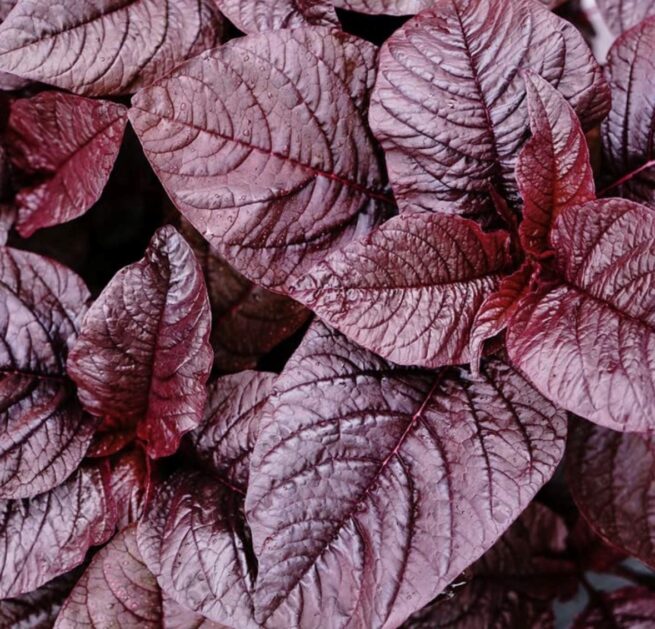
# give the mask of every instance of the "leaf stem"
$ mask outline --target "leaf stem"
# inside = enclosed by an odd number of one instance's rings
[[[626,183],[645,170],[655,166],[655,159],[650,160],[641,166],[627,174],[622,177],[613,183],[601,190],[598,194],[599,197],[605,195],[609,191],[617,187]]]

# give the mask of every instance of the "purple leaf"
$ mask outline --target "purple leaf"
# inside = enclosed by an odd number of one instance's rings
[[[497,288],[503,270],[511,264],[505,232],[485,234],[474,222],[442,214],[422,213],[407,213],[391,219],[363,240],[354,242],[329,256],[324,262],[311,269],[291,291],[292,296],[313,309],[321,318],[363,346],[396,363],[432,367],[468,362],[469,331],[476,313],[484,299]]]
[[[551,476],[563,452],[566,417],[532,389],[524,379],[503,362],[494,359],[483,366],[480,378],[472,378],[466,371],[453,368],[435,372],[395,366],[358,347],[321,324],[315,324],[277,381],[261,420],[260,433],[253,453],[246,506],[259,568],[254,600],[258,621],[273,626],[306,627],[320,616],[323,627],[395,627],[433,598],[465,568],[485,552],[528,504],[539,487]]]
[[[569,208],[560,215],[551,234],[551,243],[562,280],[541,286],[522,300],[508,327],[507,348],[512,362],[542,393],[556,404],[601,425],[618,430],[641,431],[655,427],[652,410],[655,406],[655,380],[652,367],[655,357],[655,213],[644,206],[622,199],[593,201],[582,206]]]
[[[612,627],[630,629],[642,628],[646,629],[651,626],[655,615],[655,593],[646,588],[634,587],[628,587],[609,593],[599,593],[597,598],[574,623],[573,629],[598,629],[602,627]]]
[[[211,340],[214,351],[214,367],[223,372],[234,372],[255,367],[258,360],[299,329],[311,315],[310,311],[291,299],[255,285],[235,270],[215,253],[204,239],[186,223],[182,223],[182,232],[193,248],[203,269],[212,309],[212,329]]]
[[[114,532],[116,521],[113,498],[109,493],[107,471],[103,465],[82,467],[66,481],[51,491],[29,499],[0,501],[0,556],[4,557],[0,569],[0,597],[16,596],[34,590],[55,577],[68,571],[82,563],[89,548],[106,542]]]
[[[163,592],[162,597],[163,614],[165,621],[165,629],[231,629],[225,626],[215,623],[185,608],[164,593]]]
[[[609,544],[620,549],[655,568],[655,480],[652,473],[655,468],[655,436],[650,433],[620,433],[585,422],[579,421],[574,424],[567,452],[567,466],[569,485],[573,498],[592,529]]]
[[[602,14],[608,26],[615,35],[619,35],[636,25],[644,19],[655,14],[655,4],[650,0],[596,0],[596,3]]]
[[[63,482],[79,465],[91,441],[96,421],[84,413],[76,399],[73,384],[66,378],[65,365],[68,351],[77,334],[78,318],[84,314],[89,294],[82,280],[72,272],[59,264],[35,254],[2,247],[0,254],[0,325],[2,332],[0,347],[0,499],[30,497],[48,490]]]
[[[142,91],[134,98],[130,118],[150,161],[175,204],[224,259],[251,280],[281,291],[331,250],[368,231],[377,219],[378,207],[385,199],[382,167],[364,117],[367,90],[374,79],[376,48],[351,36],[321,28],[276,31],[237,39],[178,68],[171,76]]]
[[[576,568],[572,562],[557,557],[566,551],[567,529],[562,520],[550,510],[537,503],[533,503],[508,530],[493,548],[451,585],[452,596],[444,600],[439,598],[431,605],[417,613],[404,625],[404,629],[436,629],[442,627],[457,629],[483,628],[488,629],[507,629],[513,627],[553,627],[552,603],[557,597],[574,595],[578,586]]]
[[[332,4],[336,7],[362,13],[376,15],[380,14],[393,15],[414,15],[435,5],[435,0],[332,0]]]
[[[524,83],[519,70],[533,70],[561,91],[588,129],[600,121],[609,107],[608,90],[599,68],[577,29],[532,0],[438,0],[433,8],[425,11],[396,31],[384,45],[380,54],[378,79],[373,93],[370,114],[371,127],[385,149],[390,179],[401,211],[417,207],[474,217],[486,224],[495,222],[495,215],[489,193],[490,185],[513,204],[518,201],[514,173],[517,152],[527,137],[528,123]]]
[[[201,269],[190,247],[173,227],[165,226],[156,232],[142,260],[121,270],[111,281],[90,309],[83,322],[81,333],[68,361],[69,374],[77,384],[79,397],[87,410],[95,415],[137,423],[137,436],[146,442],[149,456],[155,458],[172,454],[177,448],[181,436],[199,424],[205,400],[205,385],[211,367],[212,353],[209,343],[210,309]]]
[[[4,21],[10,12],[16,4],[18,0],[0,0],[0,22]]]
[[[14,167],[38,179],[38,184],[22,189],[17,195],[18,214],[17,229],[21,236],[28,237],[38,229],[69,221],[83,214],[97,201],[108,179],[119,151],[127,120],[127,109],[121,105],[55,92],[44,92],[32,98],[15,100],[12,104],[7,139],[9,153]]]
[[[644,21],[618,39],[610,50],[606,71],[612,94],[612,105],[609,115],[602,125],[602,140],[604,163],[609,180],[614,182],[609,188],[630,199],[646,203],[655,209],[655,149],[652,141],[655,131],[655,95],[652,86],[655,76],[653,61],[655,53],[655,17]]]
[[[18,0],[14,9],[0,27],[0,70],[28,79],[39,81],[84,95],[96,96],[130,93],[168,73],[180,62],[218,44],[222,28],[220,17],[212,0],[77,0],[67,0],[66,6],[33,0]]]
[[[323,0],[214,0],[222,13],[244,33],[250,34],[272,30],[298,28],[311,24],[319,25],[338,24],[335,12],[330,3]]]
[[[143,451],[136,446],[110,459],[111,472],[110,485],[113,498],[116,505],[117,523],[120,530],[134,523],[143,515],[151,490],[150,467],[149,460]]]
[[[575,113],[561,94],[546,81],[536,74],[526,73],[524,79],[526,83],[529,117],[532,136],[525,144],[518,157],[516,168],[516,177],[519,190],[524,203],[519,231],[521,242],[526,253],[538,257],[550,255],[549,235],[553,224],[558,215],[568,207],[585,203],[596,198],[593,172],[591,168],[586,138]]]

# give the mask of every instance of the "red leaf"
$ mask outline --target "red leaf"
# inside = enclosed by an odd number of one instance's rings
[[[393,34],[382,47],[379,64],[379,76],[373,93],[370,115],[371,127],[385,149],[390,179],[401,211],[417,207],[474,217],[486,224],[496,220],[488,190],[490,185],[514,204],[518,201],[514,176],[516,156],[528,134],[528,113],[522,103],[525,97],[525,86],[519,70],[533,70],[561,91],[588,129],[601,120],[609,106],[608,90],[600,70],[577,29],[532,0],[438,0],[432,9],[424,11]]]
[[[567,454],[568,480],[572,495],[580,511],[594,531],[610,545],[621,549],[655,568],[655,479],[652,474],[655,467],[655,436],[648,433],[620,433],[581,421],[574,424]]]
[[[205,400],[205,385],[211,367],[212,355],[209,343],[210,309],[201,269],[190,247],[173,227],[165,226],[155,234],[142,260],[125,268],[114,277],[90,309],[83,322],[81,333],[68,361],[69,375],[77,382],[79,398],[90,413],[137,424],[137,436],[146,442],[148,454],[154,458],[169,455],[177,449],[181,435],[198,425]]]
[[[596,0],[597,5],[604,17],[607,24],[614,34],[618,35],[628,30],[649,16],[655,15],[655,4],[650,0]]]
[[[136,522],[144,513],[151,490],[151,478],[150,463],[144,452],[140,448],[134,447],[109,460],[111,468],[110,487],[116,507],[116,516],[119,530],[124,528]]]
[[[510,264],[506,233],[484,234],[474,222],[440,214],[422,213],[407,213],[391,219],[363,240],[354,242],[329,256],[326,260],[309,271],[291,292],[292,296],[311,307],[320,317],[363,346],[399,364],[435,367],[466,362],[468,358],[469,333],[474,317],[484,298],[497,288],[501,273]]]
[[[652,86],[655,75],[653,60],[655,53],[655,17],[644,21],[618,39],[609,51],[606,71],[612,94],[612,106],[609,114],[601,127],[604,164],[609,180],[615,182],[608,188],[622,196],[646,203],[655,209],[655,150],[652,139],[655,133],[655,96]]]
[[[575,113],[561,94],[546,81],[536,74],[526,73],[525,77],[530,125],[532,136],[522,149],[517,160],[516,177],[519,190],[524,203],[519,231],[522,244],[525,252],[538,258],[550,254],[549,235],[553,224],[558,215],[568,207],[596,199],[594,178],[590,163],[586,138]]]
[[[0,27],[0,70],[25,78],[50,84],[80,94],[94,96],[129,93],[167,74],[179,63],[218,43],[222,27],[219,15],[212,0],[98,0],[67,0],[64,11],[61,5],[35,0],[18,0],[14,9]]]
[[[552,602],[559,597],[575,594],[578,586],[575,564],[567,560],[556,558],[566,550],[567,530],[562,520],[548,509],[533,502],[496,544],[452,585],[452,596],[444,600],[438,599],[431,605],[417,613],[404,625],[404,629],[436,629],[442,627],[453,629],[467,629],[476,627],[488,629],[506,629],[514,627],[548,627],[554,624]]]
[[[13,165],[25,173],[39,178],[39,183],[22,190],[17,194],[18,215],[17,230],[25,239],[38,229],[69,221],[83,214],[98,200],[111,172],[120,148],[127,119],[127,109],[121,105],[53,92],[44,92],[32,98],[15,100],[12,104],[8,132],[8,148]]]
[[[178,68],[172,75],[136,95],[129,115],[150,161],[175,204],[221,256],[249,279],[280,291],[332,249],[367,231],[376,222],[378,205],[384,200],[382,168],[363,114],[368,90],[374,78],[376,48],[351,36],[319,28],[276,31],[237,39]]]
[[[655,593],[645,588],[627,587],[610,593],[599,593],[598,597],[574,623],[574,629],[598,629],[602,627],[612,627],[630,629],[642,628],[646,629],[651,626],[655,615]]]
[[[435,372],[397,367],[356,346],[319,323],[311,329],[277,381],[261,420],[260,432],[252,458],[246,506],[259,566],[254,598],[258,621],[275,626],[310,626],[320,614],[323,627],[395,627],[442,591],[460,572],[490,548],[552,474],[562,454],[566,417],[535,392],[523,378],[498,359],[485,364],[478,379],[457,368]]]
[[[652,410],[655,406],[655,381],[652,366],[655,358],[655,213],[644,206],[620,199],[592,202],[565,210],[557,220],[551,237],[562,279],[561,283],[545,286],[523,298],[508,327],[507,348],[512,362],[547,397],[560,406],[594,422],[616,430],[641,431],[655,427]]]
[[[77,333],[77,319],[84,314],[89,294],[82,280],[71,271],[49,259],[30,253],[2,247],[0,251],[0,339],[0,482],[0,499],[30,497],[48,490],[60,484],[76,469],[91,441],[96,422],[83,412],[75,397],[74,389],[65,372],[66,357]]]

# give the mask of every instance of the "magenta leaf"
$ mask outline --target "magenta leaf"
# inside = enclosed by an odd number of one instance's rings
[[[385,200],[382,168],[364,114],[367,92],[374,79],[376,48],[351,36],[321,28],[276,31],[237,39],[178,68],[171,76],[136,94],[129,116],[151,162],[175,204],[224,259],[252,281],[281,290],[332,249],[367,231],[376,222],[378,205]]]
[[[618,39],[609,51],[606,71],[612,94],[612,106],[609,114],[602,126],[602,140],[604,164],[612,184],[609,188],[614,192],[631,199],[646,203],[655,209],[655,149],[652,141],[655,131],[655,95],[652,89],[655,72],[653,57],[655,53],[655,16],[644,21]]]
[[[319,614],[325,627],[395,627],[432,599],[464,569],[486,551],[527,505],[539,487],[551,476],[563,452],[566,419],[509,366],[496,359],[485,364],[478,379],[455,367],[435,372],[395,366],[358,347],[322,324],[315,324],[277,381],[261,418],[260,433],[253,453],[246,506],[259,568],[254,598],[258,621],[273,626],[310,626]]]
[[[588,129],[601,120],[609,106],[608,90],[601,72],[581,36],[573,26],[532,0],[438,0],[433,8],[425,11],[396,31],[383,46],[380,55],[378,79],[372,97],[370,116],[371,127],[385,150],[391,183],[401,210],[418,207],[474,217],[486,224],[495,222],[495,215],[489,193],[490,185],[513,205],[518,202],[514,172],[517,153],[528,134],[528,110],[523,104],[526,89],[519,70],[532,70],[561,91]]]
[[[244,628],[254,626],[252,595],[256,571],[249,533],[243,512],[243,503],[248,477],[249,458],[257,433],[260,410],[271,390],[276,375],[260,372],[244,372],[219,379],[211,388],[205,418],[202,425],[190,435],[193,447],[204,471],[178,471],[156,493],[150,508],[139,524],[138,532],[139,546],[147,564],[166,593],[184,606],[215,621]]]
[[[330,3],[323,0],[214,0],[222,13],[243,32],[249,34],[285,28],[298,28],[311,24],[319,25],[338,24],[336,15]]]
[[[0,27],[0,70],[28,79],[39,81],[84,95],[96,96],[130,93],[168,73],[180,62],[218,44],[222,28],[221,20],[213,0],[98,0],[67,0],[65,12],[61,5],[30,0],[18,0],[16,6]]]
[[[562,279],[554,284],[545,284],[525,297],[516,311],[508,327],[507,347],[511,361],[542,393],[556,404],[596,423],[616,430],[643,431],[655,427],[652,410],[655,406],[655,378],[651,366],[655,358],[655,213],[647,207],[622,199],[592,201],[582,206],[569,208],[560,215],[551,234],[551,242]]]
[[[209,339],[211,320],[209,304],[201,269],[190,247],[172,226],[164,226],[156,232],[142,260],[121,270],[111,281],[90,309],[83,322],[81,333],[68,361],[68,372],[77,384],[79,398],[91,414],[137,424],[137,436],[147,443],[148,454],[154,458],[171,454],[177,449],[181,435],[199,424],[205,400],[205,385],[211,368],[212,354]]]
[[[83,214],[97,201],[110,175],[120,147],[127,120],[127,109],[121,105],[55,92],[44,92],[32,98],[15,100],[12,104],[8,132],[8,149],[13,165],[24,173],[38,178],[38,184],[22,189],[17,195],[18,214],[17,229],[22,237],[29,237],[35,230],[71,220]]]
[[[519,190],[524,203],[519,231],[522,245],[526,253],[539,257],[550,254],[549,235],[553,224],[558,215],[568,207],[585,203],[596,198],[593,172],[590,165],[587,141],[576,114],[561,94],[540,76],[532,73],[525,73],[529,118],[532,137],[524,145],[519,155],[516,166],[516,177]]]
[[[579,421],[573,427],[567,454],[567,469],[570,489],[578,508],[593,530],[609,544],[619,548],[655,568],[655,480],[652,472],[655,467],[655,436],[651,433],[620,433],[585,422]]]
[[[392,218],[363,240],[356,241],[327,257],[325,261],[310,270],[291,291],[293,297],[306,304],[327,322],[363,346],[396,363],[432,367],[468,362],[469,332],[474,318],[483,300],[496,289],[503,271],[511,264],[506,233],[485,234],[474,222],[450,216],[423,212],[405,214]]]
[[[647,17],[655,15],[655,4],[650,0],[596,0],[597,5],[610,29],[614,34],[618,35],[628,30],[640,22]]]
[[[106,542],[113,534],[116,524],[114,501],[109,489],[107,471],[104,465],[82,467],[62,484],[48,492],[30,499],[23,499],[0,501],[0,556],[4,557],[0,569],[0,597],[16,596],[33,590],[82,563],[89,548]]]
[[[591,603],[587,609],[576,620],[572,629],[597,629],[601,627],[612,627],[629,629],[641,627],[645,629],[652,625],[653,618],[655,618],[655,593],[648,589],[639,587],[627,587],[610,593],[599,593],[597,599]]]
[[[56,262],[32,253],[0,247],[0,321],[1,332],[0,355],[0,500],[34,496],[50,489],[61,483],[77,468],[91,441],[96,421],[83,412],[75,397],[74,387],[67,378],[65,368],[67,353],[77,334],[78,320],[85,312],[89,294],[82,280],[71,271]]]
[[[578,586],[574,563],[560,557],[566,550],[567,530],[562,519],[542,505],[533,502],[500,539],[497,544],[451,585],[451,598],[437,598],[433,604],[411,617],[403,627],[407,629],[436,629],[442,627],[461,629],[478,627],[488,629],[504,629],[512,627],[552,627],[554,621],[552,604],[555,599],[575,594]]]
[[[182,232],[193,248],[203,269],[212,311],[212,328],[211,341],[214,351],[214,367],[221,372],[233,372],[256,367],[258,360],[299,329],[312,314],[300,304],[284,296],[269,291],[252,283],[216,254],[205,240],[187,223],[182,223]]]

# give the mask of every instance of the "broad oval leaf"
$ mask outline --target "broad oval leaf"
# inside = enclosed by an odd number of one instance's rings
[[[109,492],[106,468],[102,465],[82,467],[62,484],[48,492],[30,499],[0,501],[0,556],[4,557],[0,569],[0,597],[16,596],[33,590],[82,563],[89,548],[106,542],[114,532],[116,521],[113,497]]]
[[[556,218],[567,207],[583,204],[596,198],[593,172],[591,166],[586,138],[574,111],[560,93],[541,77],[532,73],[525,73],[529,118],[532,137],[524,145],[519,155],[516,166],[516,179],[523,202],[522,219],[519,230],[522,245],[525,252],[538,258],[550,254],[549,234]]]
[[[64,481],[79,465],[91,441],[96,421],[83,412],[76,399],[73,385],[66,377],[65,365],[68,352],[77,334],[78,320],[85,312],[89,294],[82,280],[70,270],[51,260],[31,253],[0,247],[0,430],[0,499],[30,497],[48,490]]]
[[[211,368],[212,354],[209,339],[211,321],[208,299],[201,269],[190,247],[174,228],[165,225],[156,232],[142,260],[121,270],[110,282],[85,316],[80,335],[69,357],[68,372],[78,386],[78,395],[87,410],[94,415],[135,423],[138,437],[146,442],[149,455],[155,458],[172,454],[177,448],[181,436],[199,424],[206,396],[205,385]]]
[[[566,551],[567,529],[562,519],[544,506],[533,502],[492,548],[451,586],[451,596],[444,598],[439,597],[428,607],[414,615],[403,625],[403,629],[437,629],[443,627],[454,629],[505,629],[522,627],[543,628],[554,626],[553,600],[575,594],[578,584],[575,564],[563,557]]]
[[[376,49],[371,45],[339,32],[320,28],[276,31],[237,39],[178,68],[171,76],[136,94],[129,117],[157,174],[181,212],[229,263],[251,280],[279,290],[333,249],[368,229],[377,221],[377,208],[384,199],[382,168],[363,112],[374,73]]]
[[[575,621],[572,629],[595,629],[606,626],[629,629],[641,628],[646,629],[652,626],[653,618],[655,618],[655,595],[651,590],[641,587],[628,587],[608,593],[599,593],[598,597],[589,606]]]
[[[38,184],[19,190],[15,201],[18,207],[17,231],[26,239],[38,229],[69,221],[83,214],[97,201],[109,177],[120,148],[127,120],[127,109],[121,105],[105,101],[93,100],[57,92],[44,92],[34,97],[12,102],[7,134],[8,151],[13,165],[25,174],[38,178]]]
[[[619,35],[636,25],[644,19],[655,14],[655,4],[650,0],[596,0],[596,3],[602,14],[608,26],[615,35]]]
[[[485,364],[478,379],[455,367],[435,372],[395,366],[358,347],[322,324],[315,324],[277,381],[261,418],[260,433],[253,453],[246,506],[259,566],[254,602],[258,621],[275,626],[310,627],[320,619],[321,627],[395,627],[432,599],[465,568],[485,552],[520,513],[553,472],[563,452],[566,418],[507,365],[496,359]]]
[[[647,207],[622,199],[596,201],[565,210],[556,221],[551,240],[563,281],[541,287],[524,298],[508,326],[507,347],[511,361],[547,397],[560,406],[601,425],[617,430],[644,431],[654,427],[655,381],[652,365],[655,359],[655,213]]]
[[[652,474],[655,467],[655,436],[651,433],[621,433],[585,422],[579,421],[573,427],[567,451],[568,483],[575,502],[592,529],[609,544],[619,548],[655,568],[655,479]]]
[[[390,180],[401,210],[418,206],[428,210],[459,213],[493,224],[495,217],[489,191],[491,185],[514,205],[518,201],[514,173],[516,154],[527,137],[528,119],[525,105],[525,84],[519,73],[522,69],[536,72],[561,91],[588,128],[601,120],[609,106],[608,90],[600,70],[581,36],[575,28],[534,0],[437,0],[433,8],[423,12],[395,32],[383,46],[380,55],[378,79],[373,93],[369,118],[373,130],[385,150]]]
[[[496,289],[503,271],[511,264],[506,233],[485,234],[474,222],[451,216],[425,213],[408,213],[392,218],[364,239],[349,244],[309,271],[291,291],[293,297],[306,304],[328,323],[363,346],[396,363],[432,367],[462,363],[468,360],[469,331],[482,301]]]
[[[61,4],[31,0],[19,0],[0,28],[0,70],[28,79],[44,82],[84,95],[96,96],[129,93],[168,73],[182,61],[218,44],[222,27],[219,15],[212,0],[67,0],[65,10]]]
[[[655,53],[655,16],[644,21],[618,39],[609,51],[606,71],[612,95],[612,107],[601,128],[604,165],[609,178],[613,181],[612,190],[622,196],[646,203],[655,209],[655,149],[652,139],[655,133],[655,97],[652,86],[655,76],[653,57]]]

